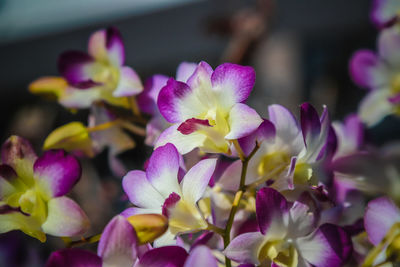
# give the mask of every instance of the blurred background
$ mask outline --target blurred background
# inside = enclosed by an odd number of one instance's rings
[[[11,134],[18,134],[30,140],[39,152],[44,139],[54,128],[74,120],[86,122],[88,113],[84,111],[73,114],[55,103],[30,94],[27,89],[29,83],[40,76],[57,75],[57,56],[64,51],[72,49],[86,51],[88,36],[97,29],[112,26],[117,27],[122,33],[126,49],[126,64],[134,68],[144,80],[153,74],[158,73],[174,76],[176,68],[181,61],[206,61],[214,67],[223,62],[232,62],[254,66],[257,74],[256,85],[248,103],[265,117],[268,104],[275,103],[285,105],[297,115],[299,104],[308,100],[320,110],[323,104],[327,104],[333,119],[341,119],[347,114],[357,111],[357,105],[365,92],[352,83],[348,73],[348,61],[354,51],[360,48],[375,48],[376,30],[369,21],[370,1],[362,0],[339,0],[331,1],[309,0],[296,1],[286,0],[123,0],[57,0],[0,0],[0,125],[2,142]],[[93,222],[93,234],[99,233],[110,218],[125,207],[124,199],[120,199],[121,191],[120,179],[112,176],[107,165],[106,151],[93,160],[82,160],[83,177],[71,196],[80,203]],[[0,266],[42,266],[51,249],[64,247],[57,238],[50,238],[47,246],[39,245],[40,242],[18,232],[0,236]],[[368,131],[368,139],[377,144],[382,144],[400,137],[399,121],[393,118],[387,118],[378,126]],[[130,167],[140,168],[152,149],[141,146],[123,156]]]

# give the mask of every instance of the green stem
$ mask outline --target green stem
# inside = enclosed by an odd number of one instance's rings
[[[224,248],[225,248],[229,245],[230,241],[230,235],[234,220],[235,215],[239,207],[241,199],[242,199],[243,195],[246,190],[245,182],[246,178],[248,164],[250,160],[254,155],[260,147],[258,143],[256,143],[256,145],[252,152],[246,157],[243,157],[245,156],[240,157],[242,162],[242,166],[240,182],[239,190],[236,192],[232,206],[226,226],[224,234]],[[231,267],[231,260],[226,257],[225,256],[225,261],[226,267]]]

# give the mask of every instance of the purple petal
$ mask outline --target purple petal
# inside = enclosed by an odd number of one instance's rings
[[[186,82],[194,72],[196,70],[197,66],[197,64],[195,63],[187,62],[183,62],[181,63],[180,63],[177,69],[176,75],[176,79],[177,81]]]
[[[140,110],[146,113],[153,115],[157,113],[158,112],[157,101],[160,90],[167,84],[168,78],[168,77],[164,75],[156,74],[146,80],[144,84],[144,89],[142,93],[137,96],[137,99]]]
[[[288,204],[284,196],[274,189],[266,187],[261,189],[257,192],[256,201],[256,213],[261,233],[265,234],[270,231],[277,232],[272,234],[280,235],[282,230],[286,228],[285,222],[288,211]]]
[[[128,196],[130,201],[135,205],[139,207],[146,208],[154,208],[159,209],[164,201],[164,199],[156,189],[151,185],[147,179],[146,173],[142,171],[134,170],[125,175],[122,181],[122,184],[124,191]]]
[[[113,218],[107,225],[104,229],[99,242],[97,251],[98,255],[102,258],[104,264],[108,266],[132,266],[136,260],[137,256],[137,242],[138,244],[136,233],[134,229],[130,223],[122,216],[118,215]]]
[[[298,239],[298,249],[304,259],[311,264],[320,267],[338,267],[344,265],[351,255],[352,251],[352,242],[350,237],[343,228],[337,226],[332,224],[323,224],[319,229],[309,236]]]
[[[183,267],[186,259],[188,255],[185,249],[181,247],[177,246],[165,246],[163,247],[155,248],[145,253],[140,260],[136,267]]]
[[[143,86],[141,82],[140,78],[136,72],[131,68],[125,66],[120,69],[120,76],[118,85],[114,91],[113,94],[114,97],[124,97],[136,95],[143,91]]]
[[[86,232],[90,225],[89,219],[79,205],[71,199],[64,196],[51,199],[48,203],[47,210],[48,208],[48,214],[46,220],[42,226],[43,232],[56,236],[75,236],[80,235]]]
[[[36,160],[34,166],[34,170],[35,176],[41,187],[49,196],[56,197],[62,196],[68,193],[72,188],[79,180],[81,175],[81,168],[79,163],[76,158],[62,150],[51,150],[46,152]]]
[[[238,141],[239,141],[240,146],[245,154],[245,155],[249,155],[251,152],[255,147],[256,142],[260,144],[263,142],[267,142],[275,137],[276,133],[276,130],[274,124],[273,124],[268,120],[264,119],[263,121],[257,129],[249,135],[239,139]]]
[[[146,172],[148,180],[153,186],[156,190],[160,192],[162,196],[167,197],[173,192],[180,193],[180,187],[178,181],[178,173],[180,165],[180,156],[177,150],[174,145],[169,143],[165,145],[157,148],[156,148],[150,158]]]
[[[95,254],[89,251],[81,249],[75,248],[68,248],[56,251],[51,254],[46,264],[46,267],[101,267],[102,263],[101,258]]]
[[[91,79],[93,78],[92,71],[93,65],[95,62],[93,58],[89,55],[83,52],[77,51],[68,51],[63,53],[59,56],[58,63],[58,69],[60,73],[69,83],[75,87],[82,89],[86,89],[98,85]]]
[[[301,127],[303,135],[304,142],[306,146],[313,140],[317,139],[319,137],[321,130],[321,125],[319,117],[317,112],[311,104],[307,103],[303,103],[301,106]]]
[[[369,238],[372,244],[376,245],[383,239],[394,223],[400,222],[400,211],[393,201],[387,197],[380,197],[369,202],[364,216],[364,225]]]
[[[189,170],[184,177],[181,184],[182,186],[182,193],[185,201],[195,204],[203,195],[208,185],[216,166],[217,159],[205,159],[200,161]]]
[[[224,107],[224,108],[228,109],[236,103],[240,103],[246,101],[255,83],[255,72],[253,68],[248,66],[243,66],[229,63],[225,63],[217,67],[213,73],[211,77],[212,85],[214,91],[217,92],[220,101]]]
[[[381,29],[393,25],[397,20],[398,13],[400,9],[400,4],[398,1],[394,0],[373,0],[372,8],[371,13],[370,15],[371,19],[376,26]]]
[[[387,72],[386,68],[380,58],[373,52],[369,50],[358,50],[352,57],[350,61],[349,66],[350,74],[354,82],[360,86],[365,88],[374,89],[380,86],[384,85],[388,83]]]
[[[180,124],[177,130],[183,134],[186,135],[190,134],[202,128],[203,127],[211,127],[208,120],[203,120],[194,118],[190,118],[192,119],[189,119]]]
[[[249,233],[241,234],[233,239],[223,253],[225,254],[225,256],[239,263],[250,264],[254,264],[258,265],[259,263],[258,257],[261,248],[265,241],[267,241],[264,235],[259,232],[251,232]]]
[[[100,30],[92,34],[89,40],[88,49],[90,55],[99,61],[109,61],[113,65],[117,67],[124,65],[125,57],[125,51],[121,35],[119,31],[116,28],[112,27],[105,30]]]
[[[213,255],[211,251],[207,246],[201,245],[193,249],[188,257],[185,262],[184,267],[218,267],[217,261],[215,257]]]
[[[232,108],[229,113],[229,120],[230,132],[224,137],[227,139],[232,139],[230,140],[241,138],[249,134],[258,128],[263,121],[255,110],[246,105],[241,103],[236,103]]]
[[[195,93],[195,90],[190,87],[185,83],[176,81],[172,78],[170,78],[165,86],[161,90],[158,97],[157,104],[160,112],[168,122],[173,123],[181,122],[187,119],[195,117],[207,111],[207,107],[202,104]]]

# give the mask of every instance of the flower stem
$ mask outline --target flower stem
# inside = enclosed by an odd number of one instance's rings
[[[83,237],[82,236],[81,240],[71,241],[63,240],[66,242],[66,246],[69,248],[79,246],[81,245],[95,243],[99,241],[101,237],[101,234],[99,234],[97,235],[91,236],[87,238]]]
[[[129,101],[131,106],[132,112],[135,116],[140,117],[138,118],[142,117],[141,113],[139,108],[135,97],[134,96],[130,96],[132,97],[129,97]]]
[[[212,231],[222,236],[223,237],[224,237],[224,233],[225,233],[224,229],[221,228],[216,226],[216,225],[206,222],[208,223],[207,231],[208,230]]]
[[[111,121],[93,126],[91,127],[87,127],[88,132],[93,132],[106,130],[116,126],[120,126],[134,134],[141,136],[145,136],[146,134],[146,130],[136,125],[124,120],[120,119],[116,119],[116,120]]]
[[[234,220],[234,218],[239,206],[243,195],[246,190],[245,182],[246,178],[248,164],[250,160],[258,150],[260,146],[256,141],[255,147],[251,153],[246,157],[243,153],[237,141],[235,139],[237,147],[238,153],[242,155],[241,159],[242,163],[241,177],[240,182],[239,190],[236,192],[232,206],[226,226],[224,236],[224,249],[228,246],[230,242],[230,235]],[[226,267],[231,267],[231,261],[225,256],[225,261]]]

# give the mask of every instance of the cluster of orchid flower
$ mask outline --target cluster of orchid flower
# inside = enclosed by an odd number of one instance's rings
[[[383,266],[400,260],[400,209],[395,205],[400,203],[399,147],[373,148],[364,143],[364,127],[373,126],[388,114],[400,115],[400,26],[397,22],[400,9],[400,1],[377,1],[373,5],[372,19],[380,29],[378,55],[365,49],[356,53],[349,64],[353,81],[371,90],[361,104],[358,114],[351,114],[343,122],[331,122],[327,108],[323,106],[321,115],[308,103],[301,104],[299,120],[286,108],[277,104],[268,106],[268,118],[263,118],[245,103],[255,83],[255,71],[250,67],[227,63],[214,68],[206,63],[180,63],[175,78],[155,74],[143,84],[133,69],[124,65],[125,52],[120,33],[114,28],[97,31],[89,39],[88,52],[70,51],[61,55],[58,64],[61,77],[44,77],[33,82],[29,88],[32,93],[51,95],[62,105],[70,110],[91,108],[88,125],[74,121],[54,130],[43,143],[43,156],[37,156],[27,140],[13,135],[1,147],[0,184],[0,233],[19,230],[45,243],[46,234],[62,237],[68,247],[51,253],[46,266],[147,266],[151,267],[254,266]],[[107,147],[110,165],[116,176],[122,177],[122,187],[130,202],[126,209],[111,220],[99,236],[83,237],[90,226],[89,219],[76,202],[65,196],[80,179],[81,169],[77,157],[93,157]],[[155,148],[143,170],[126,171],[117,154],[135,147],[134,137],[144,135],[146,144]],[[98,242],[97,253],[70,246],[77,244]]]

